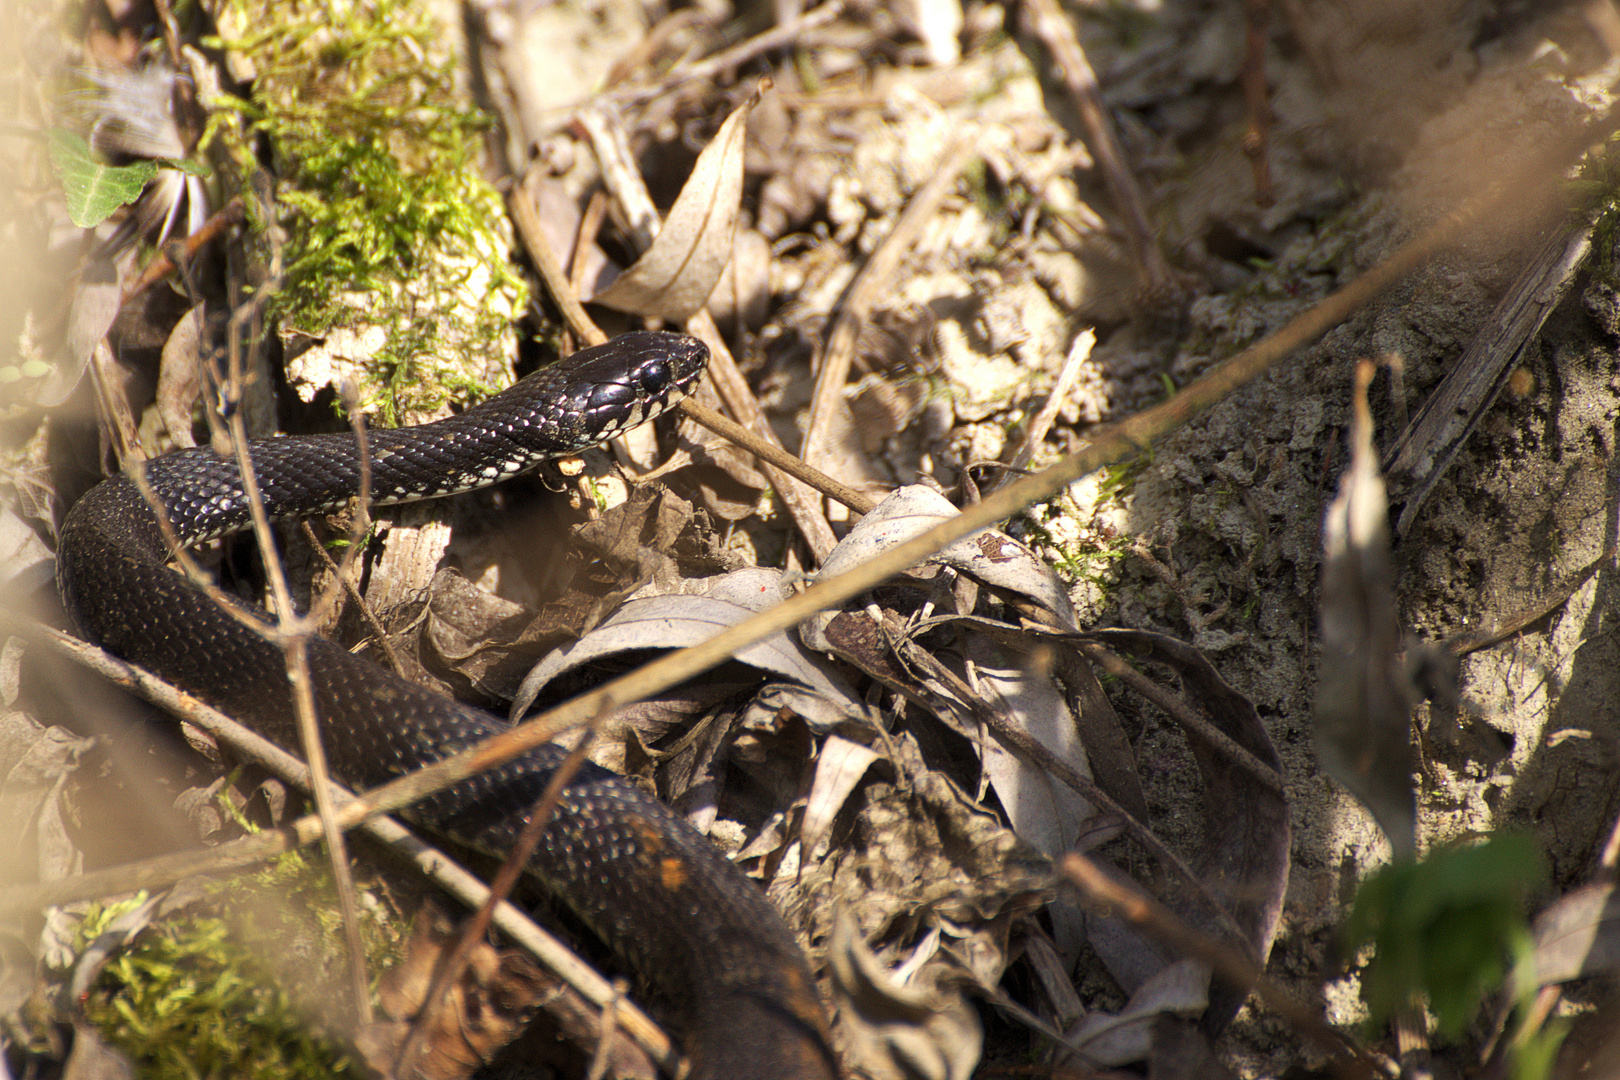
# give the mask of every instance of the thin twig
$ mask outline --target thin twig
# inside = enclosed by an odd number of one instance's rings
[[[1084,798],[1102,815],[1118,818],[1124,833],[1143,847],[1166,871],[1173,875],[1213,920],[1239,939],[1244,935],[1230,913],[1209,890],[1207,883],[1149,827],[1085,775],[988,702],[927,651],[915,647],[897,617],[886,611],[883,629],[903,660],[945,686],[1001,743]],[[895,686],[901,693],[912,696],[907,687]]]
[[[1096,75],[1068,18],[1055,0],[1023,0],[1033,34],[1042,41],[1058,67],[1062,79],[1084,127],[1086,141],[1124,222],[1126,240],[1136,262],[1141,288],[1150,299],[1173,296],[1177,290],[1173,276],[1159,248],[1156,235],[1147,215],[1145,199],[1126,162],[1101,98]]]
[[[489,888],[489,896],[462,928],[454,946],[439,962],[420,1009],[398,1051],[393,1066],[394,1076],[413,1076],[416,1059],[427,1035],[449,998],[449,991],[472,956],[474,949],[487,933],[495,908],[506,900],[527,866],[568,785],[585,763],[601,721],[614,711],[608,707],[597,719],[549,779],[542,793],[530,810],[518,838],[506,855]]]
[[[1617,545],[1611,544],[1593,561],[1576,572],[1562,584],[1553,588],[1548,598],[1530,608],[1504,618],[1490,630],[1452,635],[1442,640],[1440,646],[1453,656],[1458,658],[1505,641],[1552,614],[1569,601],[1571,597],[1601,570],[1613,564],[1617,553]]]
[[[600,1029],[596,1047],[592,1059],[586,1073],[586,1080],[603,1080],[611,1063],[611,1052],[617,1028],[619,1002],[625,998],[628,988],[623,979],[616,979],[613,984],[616,998],[603,1008],[600,1015]]]
[[[604,191],[599,188],[592,192],[580,221],[568,267],[570,291],[576,296],[583,295],[586,282],[585,276],[590,261],[589,256],[600,230],[610,204],[610,199]]]
[[[1187,732],[1208,744],[1256,782],[1280,797],[1285,797],[1282,780],[1277,772],[1224,732],[1216,728],[1177,697],[1143,674],[1132,665],[1099,643],[1082,640],[1075,645],[1087,659],[1124,683],[1164,711]]]
[[[265,288],[249,303],[237,306],[228,328],[229,372],[226,383],[215,388],[220,398],[219,407],[205,409],[212,428],[224,415],[229,441],[233,449],[280,622],[273,628],[247,616],[213,589],[208,590],[212,598],[247,626],[283,651],[301,739],[314,781],[312,792],[320,818],[330,829],[335,809],[329,793],[329,777],[320,740],[306,645],[316,623],[296,614],[270,531],[269,519],[258,486],[250,454],[245,412],[240,406],[241,389],[245,384],[241,344],[245,322],[255,350],[261,346],[259,316],[273,289]],[[371,1012],[363,942],[360,935],[357,903],[344,843],[332,829],[328,851],[349,953],[352,992],[358,1021],[370,1022]],[[180,547],[164,508],[137,469],[137,484],[177,555]],[[194,305],[200,300],[189,262],[180,245],[174,245],[170,258],[183,278]],[[369,498],[370,472],[362,430],[355,429],[361,446],[360,497],[363,503]],[[183,557],[181,561],[195,581],[200,569]],[[366,518],[363,510],[356,522],[364,530]],[[335,596],[335,584],[325,599]]]
[[[1076,336],[1069,350],[1062,368],[1046,400],[1029,423],[1024,439],[1004,472],[1002,481],[993,486],[1001,487],[1012,475],[1024,472],[1029,467],[1063,405],[1072,393],[1080,373],[1096,342],[1095,329],[1088,327]]]
[[[191,258],[228,227],[242,220],[244,213],[244,201],[237,195],[209,218],[197,230],[178,242],[187,258]],[[142,272],[124,292],[121,302],[126,303],[176,269],[176,264],[164,251],[160,251],[147,264]]]
[[[869,513],[877,504],[872,498],[843,484],[772,443],[767,442],[728,418],[689,397],[681,401],[679,408],[690,419],[794,477],[859,514]]]
[[[622,130],[597,111],[589,111],[580,116],[604,166],[604,181],[629,220],[638,224],[632,231],[636,242],[649,246],[660,220],[641,177],[630,161],[622,160]],[[742,424],[762,439],[779,447],[780,443],[761,412],[744,375],[739,371],[726,343],[706,309],[690,319],[686,330],[705,342],[710,351],[708,374],[721,401]],[[520,234],[541,272],[542,278],[570,326],[589,345],[606,339],[584,311],[563,274],[559,262],[533,216],[533,207],[522,207],[514,197],[514,210],[530,219],[517,218]],[[836,545],[836,539],[816,500],[786,472],[767,462],[763,470],[785,504],[801,535],[819,560]]]
[[[330,776],[322,744],[308,657],[308,641],[315,629],[295,611],[252,460],[243,409],[229,407],[226,418],[243,487],[279,623],[273,631],[264,626],[258,631],[283,649],[299,735],[311,776],[311,791],[319,817],[327,831],[327,845],[350,962],[351,990],[359,1024],[369,1023],[372,1018],[365,954],[359,926],[359,912],[345,843],[334,825],[336,807],[330,791]],[[234,397],[245,384],[239,320],[252,321],[249,329],[257,349],[260,329],[257,316],[262,306],[256,299],[232,316],[228,342],[230,359],[229,384]],[[370,494],[362,490],[362,500]]]
[[[1269,141],[1271,126],[1271,114],[1266,75],[1265,56],[1271,15],[1270,0],[1247,0],[1245,7],[1246,31],[1245,55],[1241,78],[1248,116],[1248,126],[1242,140],[1242,149],[1249,161],[1254,176],[1257,206],[1270,207],[1276,201],[1269,163]]]
[[[747,381],[708,310],[704,309],[688,322],[687,330],[708,345],[711,355],[709,370],[711,383],[722,402],[737,420],[759,438],[780,448],[781,444],[774,430],[766,419]],[[785,471],[769,463],[763,463],[763,470],[788,511],[817,562],[823,561],[838,542],[816,494]]]
[[[548,292],[557,304],[570,328],[586,347],[605,343],[607,338],[585,311],[569,284],[568,278],[540,223],[532,197],[521,183],[514,187],[509,202],[521,241],[534,264]]]
[[[820,358],[801,455],[806,462],[820,469],[834,453],[831,441],[834,421],[845,408],[844,392],[859,336],[872,311],[886,295],[892,294],[897,268],[956,184],[957,177],[978,154],[978,137],[970,132],[945,147],[929,180],[915,193],[887,236],[880,242],[845,291]]]
[[[763,54],[792,45],[804,35],[831,23],[845,12],[845,0],[827,0],[815,8],[708,58],[676,68],[652,84],[630,87],[610,92],[609,96],[622,103],[646,101],[668,94],[677,86],[693,81],[718,82],[737,68]]]
[[[300,522],[302,533],[311,549],[322,562],[324,568],[341,587],[371,632],[374,640],[392,672],[404,678],[409,677],[403,658],[394,647],[388,633],[365,598],[355,586],[349,573],[337,561],[333,560],[307,520]]]

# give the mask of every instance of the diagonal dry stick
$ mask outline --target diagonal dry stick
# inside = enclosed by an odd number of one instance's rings
[[[1149,410],[1097,429],[1091,444],[1040,473],[1019,480],[936,527],[727,630],[704,643],[665,656],[478,745],[369,792],[336,814],[345,829],[508,761],[565,731],[585,724],[609,701],[630,704],[703,672],[731,657],[736,651],[862,593],[967,536],[1054,495],[1085,474],[1129,458],[1316,339],[1494,213],[1506,199],[1551,186],[1587,149],[1616,131],[1616,115],[1612,110],[1571,136],[1557,152],[1513,170],[1355,281],[1298,315],[1278,331],[1215,366],[1170,399]],[[136,865],[146,884],[156,884],[207,868],[247,864],[313,840],[321,832],[318,819],[306,816],[280,832],[247,838],[212,850],[205,859],[189,854]],[[109,881],[125,882],[131,870],[127,867],[34,886],[0,889],[0,911],[24,910],[106,894]]]

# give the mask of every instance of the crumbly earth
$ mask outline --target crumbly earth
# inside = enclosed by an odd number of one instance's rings
[[[1452,252],[1309,349],[1164,441],[1136,482],[1122,526],[1153,558],[1131,561],[1096,609],[1098,616],[1188,636],[1257,704],[1284,760],[1294,818],[1293,872],[1271,970],[1310,994],[1333,966],[1331,935],[1350,885],[1389,856],[1388,844],[1359,804],[1320,771],[1312,750],[1311,719],[1318,649],[1314,631],[1322,514],[1344,466],[1351,373],[1358,358],[1395,355],[1402,377],[1372,387],[1378,442],[1386,448],[1475,334],[1538,243],[1526,222],[1493,221],[1464,250]],[[1396,550],[1400,612],[1408,631],[1425,641],[1495,627],[1545,603],[1616,541],[1616,420],[1620,407],[1610,250],[1601,240],[1589,264]],[[1553,614],[1461,662],[1459,707],[1420,709],[1417,725],[1419,844],[1425,847],[1509,828],[1528,829],[1544,848],[1552,873],[1550,898],[1589,878],[1615,820],[1616,702],[1620,695],[1613,556]],[[1480,67],[1446,106],[1420,123],[1404,165],[1292,243],[1248,287],[1195,302],[1192,328],[1227,341],[1274,328],[1300,305],[1279,294],[1320,290],[1323,269],[1343,280],[1349,267],[1369,265],[1482,180],[1472,163],[1492,144],[1508,158],[1536,143],[1573,102],[1536,78],[1524,40],[1474,56]],[[1276,1075],[1290,1060],[1273,1040],[1278,1027],[1244,1017],[1228,1045],[1250,1075]],[[1343,1023],[1360,1015],[1352,983],[1337,982],[1326,988],[1328,1016]],[[1165,343],[1150,339],[1101,347],[1104,368]],[[1183,339],[1170,371],[1195,370],[1207,349]],[[1344,109],[1364,91],[1348,86],[1336,103]],[[1374,142],[1391,136],[1383,114]]]
[[[943,314],[934,339],[954,395],[956,460],[997,458],[1012,439],[1006,421],[1037,403],[1084,315],[1107,326],[1064,421],[1075,424],[1125,415],[1267,332],[1389,253],[1505,167],[1545,146],[1562,126],[1608,103],[1602,72],[1569,20],[1492,24],[1490,4],[1375,4],[1356,15],[1330,5],[1297,5],[1289,27],[1341,80],[1329,87],[1298,54],[1267,55],[1279,123],[1270,148],[1278,201],[1259,209],[1236,137],[1242,123],[1228,69],[1199,73],[1198,56],[1225,58],[1238,5],[1167,4],[1158,10],[1161,53],[1097,33],[1093,58],[1107,98],[1162,126],[1124,132],[1138,154],[1156,137],[1178,163],[1144,180],[1165,247],[1202,276],[1186,319],[1111,323],[1122,288],[1117,265],[1092,275],[1033,245],[985,276],[962,318],[960,274],[936,271],[909,280],[901,295]],[[1283,758],[1294,821],[1293,870],[1271,970],[1308,997],[1324,995],[1330,1020],[1350,1023],[1362,1014],[1353,981],[1320,982],[1335,967],[1332,934],[1353,884],[1389,857],[1389,846],[1366,811],[1319,768],[1312,747],[1322,517],[1344,467],[1352,372],[1359,358],[1395,357],[1400,368],[1373,385],[1378,444],[1386,448],[1468,344],[1556,219],[1525,201],[1350,320],[1169,438],[1124,488],[1091,480],[1036,515],[1055,561],[1072,571],[1103,553],[1102,572],[1073,576],[1077,605],[1095,621],[1159,629],[1192,640],[1258,707]],[[1616,419],[1620,403],[1611,241],[1599,240],[1594,256],[1396,550],[1398,600],[1405,628],[1423,641],[1500,626],[1546,603],[1616,540]],[[1461,661],[1458,707],[1422,707],[1417,718],[1419,840],[1425,846],[1527,828],[1544,849],[1552,874],[1541,904],[1590,877],[1616,815],[1617,597],[1613,558],[1549,616]],[[1148,727],[1136,747],[1157,830],[1192,848],[1198,816],[1179,736]],[[1277,1075],[1300,1053],[1280,1025],[1245,1013],[1224,1047],[1247,1075]],[[1060,427],[1047,450],[1074,445]]]

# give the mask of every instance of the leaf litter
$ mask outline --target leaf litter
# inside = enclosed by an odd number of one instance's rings
[[[1411,685],[1412,637],[1451,638],[1536,605],[1612,545],[1613,289],[1600,267],[1574,289],[1513,384],[1390,559],[1351,529],[1366,580],[1347,580],[1346,532],[1317,529],[1344,457],[1353,358],[1395,352],[1404,365],[1358,421],[1346,491],[1382,515],[1367,463],[1473,333],[1516,268],[1513,244],[1481,236],[1305,355],[1162,442],[1130,472],[1075,483],[1063,497],[767,644],[703,685],[633,708],[598,739],[612,765],[649,781],[760,878],[829,975],[847,1064],[871,1075],[959,1076],[1036,1051],[1056,1069],[1150,1061],[1151,1075],[1271,1075],[1313,1060],[1229,984],[1053,886],[1050,861],[1076,850],[1114,861],[1190,924],[1264,962],[1343,1025],[1358,1016],[1354,977],[1324,982],[1344,888],[1388,856],[1373,820],[1422,849],[1517,823],[1544,838],[1558,891],[1595,877],[1536,924],[1545,985],[1608,970],[1612,739],[1600,719],[1613,694],[1612,636],[1592,633],[1613,586],[1601,570],[1518,636],[1466,659],[1457,702],[1424,701],[1402,688],[1368,735],[1351,686]],[[881,249],[955,137],[970,138],[974,159],[903,250],[853,339],[849,384],[830,388],[835,472],[884,499],[818,567],[823,577],[944,519],[1007,473],[1079,448],[1095,424],[1136,412],[1368,266],[1478,175],[1486,146],[1545,133],[1607,105],[1596,19],[1450,8],[1412,25],[1381,4],[1359,13],[1283,4],[1262,62],[1271,91],[1270,204],[1260,204],[1238,142],[1241,6],[1185,1],[1074,17],[1104,110],[1154,212],[1157,245],[1191,298],[1168,318],[1136,292],[1145,256],[1084,144],[1042,84],[1050,58],[1006,33],[1035,10],[969,4],[783,14],[791,58],[763,49],[689,81],[682,66],[718,47],[718,23],[609,5],[618,48],[560,16],[491,4],[468,23],[485,37],[462,63],[478,66],[507,145],[490,166],[574,209],[558,247],[586,294],[653,241],[602,299],[680,323],[699,311],[737,250],[771,251],[766,282],[727,322],[753,391],[791,449],[862,262]],[[702,638],[795,583],[803,557],[761,472],[729,451],[699,451],[664,480],[692,501],[641,496],[578,531],[582,554],[555,556],[495,533],[534,492],[466,499],[449,558],[404,570],[384,620],[413,663],[454,692],[503,708],[543,652],[535,683],[558,695],[642,654]],[[186,303],[130,310],[110,320],[105,271],[79,278],[65,328],[24,284],[15,324],[23,426],[71,389],[105,335],[145,431],[185,441],[193,415]],[[670,223],[653,239],[645,206],[587,204],[613,174],[651,186]],[[1313,713],[1324,736],[1323,764],[1360,795],[1376,779],[1371,818],[1321,777],[1308,749]],[[333,327],[304,363],[362,352],[364,321]],[[585,42],[567,79],[532,58],[556,54],[554,34]],[[320,401],[279,420],[286,429],[332,426]],[[134,10],[98,14],[98,32],[130,33]],[[741,124],[759,71],[776,83]],[[1066,364],[1072,342],[1093,325],[1098,343]],[[40,520],[39,499],[20,493],[14,512]],[[86,431],[81,404],[50,418]],[[1045,432],[1031,459],[1020,424]],[[36,381],[40,341],[54,382]],[[206,286],[214,311],[238,302]]]

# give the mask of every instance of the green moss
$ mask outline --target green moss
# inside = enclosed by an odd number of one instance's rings
[[[1589,155],[1576,179],[1571,183],[1568,200],[1573,215],[1590,213],[1589,207],[1596,207],[1596,218],[1593,226],[1592,247],[1598,256],[1587,260],[1587,269],[1596,278],[1611,289],[1620,289],[1620,271],[1612,255],[1620,241],[1620,137],[1611,137],[1601,153]]]
[[[222,37],[213,43],[249,63],[255,75],[249,97],[214,99],[213,134],[227,130],[232,119],[270,142],[277,175],[276,207],[287,236],[276,312],[285,328],[318,337],[339,326],[380,325],[388,332],[384,347],[367,362],[362,404],[388,423],[440,406],[447,397],[490,393],[488,356],[504,354],[511,321],[526,305],[525,286],[506,263],[506,244],[496,230],[505,217],[501,197],[480,177],[477,161],[488,119],[461,101],[440,42],[444,33],[410,0],[301,0],[271,5],[261,0],[226,0],[220,18]]]
[[[265,1080],[366,1075],[337,1041],[320,1030],[319,1018],[332,1014],[332,1002],[346,992],[345,961],[329,874],[294,853],[260,871],[223,882],[213,908],[233,914],[230,919],[207,913],[186,915],[154,924],[108,962],[84,1002],[85,1014],[104,1036],[130,1056],[140,1076],[152,1080],[196,1080],[200,1077],[247,1077]],[[362,929],[375,969],[399,947],[396,935],[379,918],[362,916]],[[129,904],[91,909],[80,930],[80,946],[94,940]]]
[[[1153,463],[1152,449],[1150,448],[1123,461],[1105,467],[1098,488],[1099,496],[1103,499],[1123,500],[1133,493],[1135,484],[1144,471]]]
[[[1027,512],[1020,520],[1020,531],[1037,542],[1042,553],[1050,560],[1057,571],[1070,581],[1081,581],[1103,588],[1114,582],[1116,571],[1128,551],[1129,542],[1122,537],[1086,545],[1061,543],[1053,533]]]

